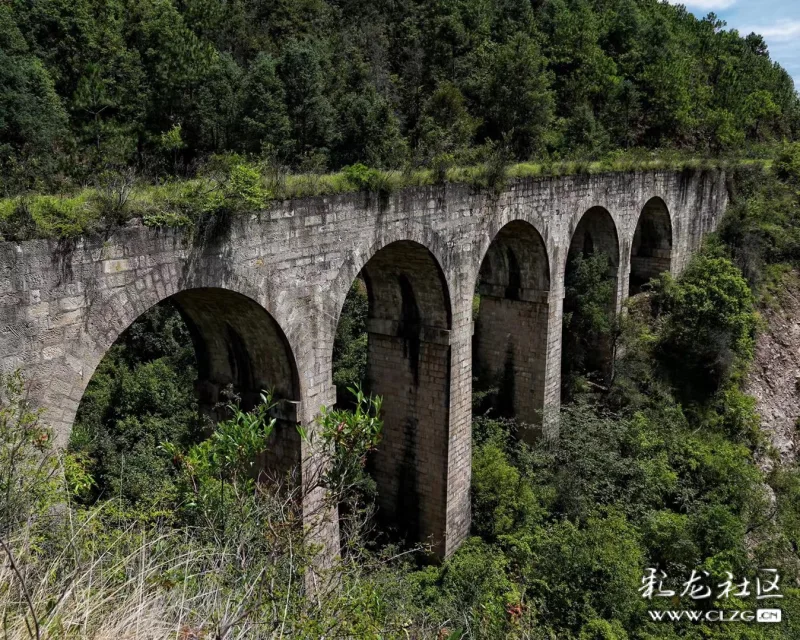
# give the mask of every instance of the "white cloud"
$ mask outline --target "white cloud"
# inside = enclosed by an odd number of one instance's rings
[[[779,41],[788,40],[796,37],[800,37],[800,20],[789,20],[782,23],[765,26],[755,27],[739,30],[743,34],[748,34],[752,32],[758,33],[767,39]]]
[[[698,9],[706,12],[711,11],[723,10],[729,8],[735,4],[738,0],[668,0],[672,4],[682,4],[691,9]]]

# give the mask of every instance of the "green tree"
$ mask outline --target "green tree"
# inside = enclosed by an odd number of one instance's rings
[[[27,44],[15,23],[9,5],[0,5],[0,152],[4,157],[2,164],[4,173],[13,171],[13,165],[26,157],[51,154],[57,145],[68,137],[66,112],[55,90],[54,83],[39,59],[30,54]]]
[[[479,69],[479,74],[472,88],[484,120],[478,134],[497,140],[507,137],[514,155],[520,159],[528,159],[538,150],[542,148],[544,133],[551,119],[553,110],[553,96],[549,89],[550,81],[545,69],[545,61],[534,41],[525,35],[518,34],[503,45],[492,45],[476,53],[476,63]]]
[[[335,165],[345,165],[363,161],[374,167],[398,167],[406,157],[406,143],[400,132],[399,122],[387,100],[381,96],[373,86],[368,84],[356,92],[348,92],[339,103],[338,108],[339,114],[338,137],[333,153]]]
[[[742,108],[749,126],[752,130],[752,134],[755,139],[759,139],[763,134],[764,127],[767,127],[776,118],[780,116],[780,108],[774,101],[770,92],[765,90],[760,90],[751,94],[746,97]]]
[[[279,74],[285,87],[287,108],[292,128],[292,136],[295,158],[317,151],[327,154],[334,137],[334,112],[326,93],[325,77],[322,66],[323,61],[319,46],[310,41],[290,41],[283,49],[279,65]]]
[[[658,292],[657,304],[667,315],[658,351],[659,356],[671,372],[676,386],[691,396],[713,392],[726,380],[735,366],[752,357],[756,324],[752,293],[740,272],[727,258],[701,255],[692,261],[680,279],[676,281],[667,275],[662,275],[662,284]]]
[[[277,75],[277,65],[273,58],[265,53],[260,53],[252,62],[243,83],[241,108],[242,112],[242,147],[250,151],[260,151],[266,147],[271,147],[280,153],[286,150],[291,125],[288,117],[283,86]]]
[[[194,353],[187,328],[173,306],[164,303],[148,311],[124,333],[103,359],[92,377],[82,400],[71,436],[70,448],[90,459],[90,469],[96,480],[96,490],[90,498],[121,497],[130,504],[155,500],[172,491],[175,476],[167,458],[158,452],[158,445],[165,440],[187,445],[197,440],[207,426],[200,416],[194,391],[196,373]]]
[[[426,101],[423,107],[416,134],[423,159],[430,160],[440,154],[462,155],[472,144],[480,121],[469,114],[464,96],[456,86],[449,82],[442,82]]]

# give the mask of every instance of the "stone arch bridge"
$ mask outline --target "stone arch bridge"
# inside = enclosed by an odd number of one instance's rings
[[[565,269],[570,255],[603,249],[611,258],[617,306],[652,276],[664,270],[679,272],[723,213],[728,200],[723,173],[652,171],[516,180],[500,195],[460,185],[409,188],[384,196],[362,193],[283,201],[258,214],[235,218],[226,229],[208,230],[202,242],[189,232],[131,226],[69,243],[45,240],[0,244],[0,371],[24,370],[32,397],[64,443],[87,384],[104,354],[126,328],[148,308],[170,297],[188,323],[198,357],[200,403],[215,403],[221,388],[232,383],[244,396],[272,386],[284,400],[282,423],[301,423],[312,433],[320,406],[333,404],[332,349],[338,319],[347,293],[360,273],[369,293],[368,379],[372,391],[384,397],[384,437],[375,464],[380,509],[404,524],[406,535],[432,542],[438,555],[449,555],[468,534],[470,523],[471,411],[473,352],[483,367],[511,372],[513,413],[528,423],[558,410]],[[320,462],[313,445],[300,440],[295,429],[284,428],[271,455],[300,465],[305,480],[314,476]],[[330,549],[335,550],[338,527],[336,514],[321,508],[321,490],[310,487],[304,499],[304,514]],[[480,314],[473,322],[473,296],[480,292]]]

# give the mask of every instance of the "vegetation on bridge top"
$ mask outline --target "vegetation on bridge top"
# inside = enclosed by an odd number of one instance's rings
[[[104,171],[92,185],[64,194],[25,194],[0,199],[0,240],[17,241],[39,238],[63,239],[103,231],[139,218],[148,227],[192,228],[214,215],[255,213],[267,209],[273,201],[363,191],[377,192],[383,196],[402,188],[449,183],[469,184],[477,189],[498,193],[513,180],[523,178],[652,170],[719,169],[728,170],[739,167],[768,168],[776,148],[761,145],[748,156],[727,155],[714,157],[700,157],[676,150],[612,152],[597,160],[572,160],[512,163],[501,148],[489,150],[484,161],[473,166],[456,166],[452,156],[441,156],[428,168],[402,170],[376,169],[358,163],[329,174],[292,173],[277,164],[234,155],[214,156],[190,179],[145,180],[134,168]]]
[[[517,424],[482,414],[474,421],[471,538],[441,566],[418,564],[420,548],[388,545],[370,528],[376,502],[363,462],[377,435],[358,421],[371,412],[327,413],[321,418],[338,475],[324,478],[329,500],[341,507],[343,554],[312,599],[303,587],[318,548],[303,535],[297,497],[256,484],[236,445],[268,446],[264,426],[237,411],[210,439],[198,413],[191,339],[175,308],[155,307],[130,328],[104,359],[85,394],[68,452],[53,452],[46,417],[30,409],[21,377],[0,378],[0,618],[8,638],[250,638],[369,637],[562,640],[786,640],[800,638],[800,464],[784,464],[759,427],[754,400],[741,391],[759,321],[754,304],[779,290],[786,271],[800,269],[800,145],[781,143],[800,139],[800,100],[788,73],[771,60],[763,37],[730,30],[713,13],[699,20],[681,5],[653,0],[4,0],[0,6],[0,239],[67,238],[115,228],[137,218],[150,227],[200,228],[216,216],[260,211],[280,199],[366,190],[384,193],[415,185],[466,183],[493,194],[513,178],[647,169],[734,168],[732,205],[718,232],[678,280],[663,276],[616,321],[567,317],[564,324],[619,342],[610,385],[601,390],[574,366],[573,399],[563,408],[558,446],[517,442]],[[647,608],[751,610],[754,598],[646,602],[638,591],[647,566],[665,570],[674,589],[696,569],[718,584],[731,575],[752,580],[760,567],[780,569],[785,621],[777,625],[652,623]],[[334,381],[339,388],[363,379],[366,365],[368,296],[356,283],[334,346]],[[590,295],[597,270],[570,282],[576,315],[607,307]]]
[[[699,20],[683,7],[655,0],[454,0],[337,1],[97,0],[11,0],[0,4],[0,197],[0,234],[3,238],[70,237],[139,217],[152,226],[188,226],[211,210],[256,210],[272,199],[365,189],[385,190],[449,180],[496,188],[507,175],[541,175],[706,163],[703,159],[798,137],[800,130],[800,101],[788,73],[771,59],[763,37],[730,30],[713,13]],[[234,159],[267,159],[262,166]]]

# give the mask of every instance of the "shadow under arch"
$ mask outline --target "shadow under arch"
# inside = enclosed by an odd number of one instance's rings
[[[262,390],[272,390],[277,404],[273,412],[278,421],[269,446],[260,463],[267,475],[283,476],[298,469],[301,461],[301,443],[297,428],[300,383],[295,359],[287,338],[279,324],[263,306],[248,296],[230,289],[204,286],[182,289],[169,295],[156,297],[152,292],[145,292],[135,307],[131,304],[108,323],[112,328],[103,334],[94,333],[98,365],[113,344],[122,339],[140,317],[149,310],[158,305],[174,307],[186,326],[194,349],[197,369],[197,378],[194,385],[200,412],[214,421],[227,416],[218,404],[231,400],[225,391],[229,389],[239,397],[241,407],[247,411],[259,403]]]
[[[673,233],[671,219],[667,205],[660,197],[652,197],[644,206],[639,216],[631,247],[629,287],[629,295],[634,295],[640,293],[644,285],[662,272],[670,272],[672,259]]]
[[[604,207],[596,206],[589,209],[581,216],[572,234],[565,269],[565,293],[563,309],[564,319],[562,327],[562,400],[568,399],[572,380],[576,375],[597,378],[604,384],[611,374],[613,362],[613,340],[611,324],[616,313],[618,302],[618,277],[620,258],[619,238],[615,223],[610,213]],[[593,264],[588,260],[604,256],[602,262]]]
[[[367,310],[363,328],[367,334],[364,390],[383,398],[382,416],[384,423],[382,438],[367,467],[377,486],[378,520],[407,542],[431,542],[435,553],[443,556],[445,548],[449,420],[450,410],[450,331],[452,320],[450,296],[443,270],[432,252],[414,240],[397,240],[381,247],[367,260],[356,278],[366,295]]]
[[[540,233],[531,223],[516,219],[502,227],[492,240],[481,263],[476,285],[476,292],[479,300],[473,337],[473,364],[477,390],[488,393],[478,408],[479,412],[491,411],[500,416],[517,418],[520,422],[531,425],[541,423],[545,388],[550,281],[550,267],[546,246]]]

